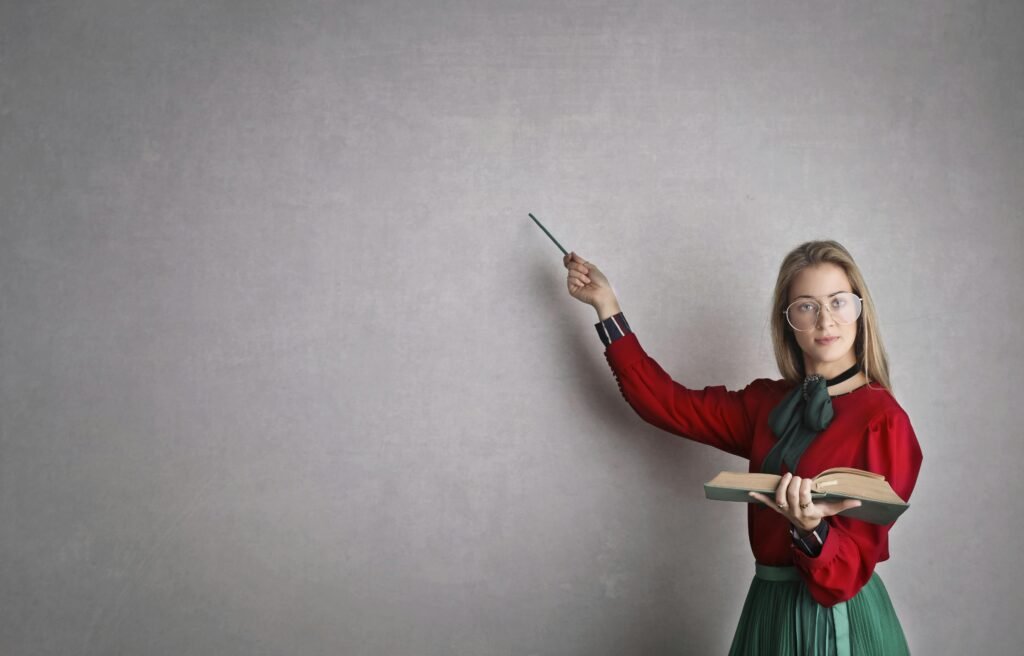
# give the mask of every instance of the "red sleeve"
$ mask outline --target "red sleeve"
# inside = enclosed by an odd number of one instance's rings
[[[606,349],[605,356],[616,378],[623,397],[642,419],[653,425],[677,435],[710,445],[732,454],[749,459],[754,430],[750,417],[753,413],[749,406],[753,401],[753,394],[746,394],[754,382],[742,391],[729,391],[723,386],[709,386],[700,391],[689,389],[674,381],[641,347],[634,332],[613,341]]]
[[[829,607],[853,597],[869,580],[877,562],[889,559],[888,532],[895,522],[885,525],[879,525],[845,517],[841,514],[825,518],[830,524],[827,537],[818,557],[811,557],[794,548],[793,553],[794,564],[801,570],[812,597],[821,605]],[[897,494],[905,501],[909,502],[922,462],[922,453],[909,419],[903,410],[886,412],[871,421],[867,429],[863,468],[883,475]]]

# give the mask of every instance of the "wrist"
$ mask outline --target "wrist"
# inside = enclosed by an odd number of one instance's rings
[[[809,535],[817,529],[820,525],[823,520],[824,519],[820,519],[811,525],[807,525],[807,526],[796,524],[795,527],[800,537],[805,537]]]
[[[599,320],[602,321],[622,311],[616,299],[614,297],[610,300],[606,301],[596,302],[594,306],[598,314]]]

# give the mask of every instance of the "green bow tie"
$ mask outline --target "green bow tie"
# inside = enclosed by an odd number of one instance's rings
[[[812,374],[805,379],[802,385],[795,386],[771,412],[768,419],[769,426],[779,439],[766,456],[762,464],[761,472],[781,474],[781,466],[784,462],[790,472],[795,472],[800,458],[820,431],[824,430],[833,419],[834,411],[825,378],[817,374]]]

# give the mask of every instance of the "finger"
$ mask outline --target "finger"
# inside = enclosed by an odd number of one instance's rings
[[[577,271],[570,271],[568,275],[573,279],[578,280],[585,284],[589,284],[591,281],[589,277]]]
[[[572,253],[575,261],[585,266],[590,266],[590,262],[586,260],[581,256],[573,251]]]
[[[807,506],[803,510],[809,509],[809,505],[812,501],[811,490],[813,479],[809,478],[805,478],[802,482],[800,490],[799,504],[802,506]]]
[[[786,491],[792,477],[791,473],[788,472],[783,475],[776,490],[775,499],[777,505],[782,506],[787,506],[786,497]]]
[[[582,273],[588,274],[590,269],[582,264],[574,262],[575,263],[571,263],[571,267],[576,270]]]
[[[802,484],[803,478],[798,476],[793,476],[788,487],[786,498],[787,502],[792,509],[792,512],[799,512],[799,507],[800,499],[799,497]]]
[[[833,501],[821,503],[818,504],[820,511],[821,509],[822,516],[830,516],[838,514],[849,509],[858,507],[863,504],[858,500],[847,499],[842,501]]]
[[[589,270],[581,264],[573,262],[575,263],[570,263],[570,270],[574,270],[580,273],[584,274],[588,274]]]
[[[781,512],[776,505],[772,499],[760,493],[751,491],[749,494],[752,497],[762,502],[763,504],[777,512]]]

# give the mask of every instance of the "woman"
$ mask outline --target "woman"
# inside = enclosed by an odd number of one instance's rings
[[[850,466],[882,474],[899,496],[909,502],[921,466],[922,453],[908,417],[892,395],[885,352],[878,332],[877,319],[868,288],[850,253],[836,241],[809,241],[797,247],[784,258],[777,277],[771,319],[774,350],[782,380],[756,379],[740,391],[728,391],[723,385],[691,390],[676,382],[643,350],[624,317],[610,283],[598,268],[573,252],[564,257],[569,295],[596,308],[600,320],[594,325],[606,349],[604,353],[626,401],[645,421],[672,433],[750,460],[750,472],[770,472],[783,475],[773,497],[755,493],[748,507],[748,535],[756,568],[731,645],[730,655],[801,654],[848,656],[909,654],[907,642],[875,564],[888,559],[888,533],[893,524],[875,525],[839,514],[861,502],[813,502],[810,493],[811,478],[829,467]]]

